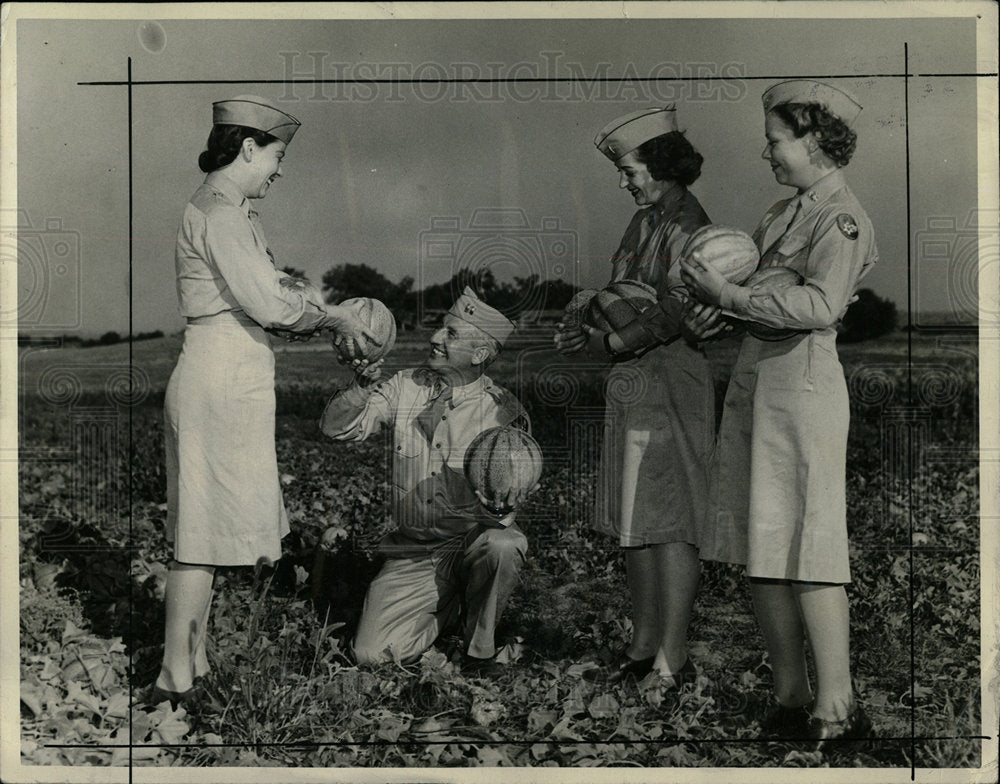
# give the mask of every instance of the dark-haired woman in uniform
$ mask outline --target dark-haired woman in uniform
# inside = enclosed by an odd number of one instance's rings
[[[589,671],[585,677],[615,683],[626,677],[641,678],[654,671],[677,688],[696,673],[687,651],[687,634],[700,575],[697,527],[704,518],[707,495],[707,466],[714,438],[714,401],[712,376],[703,352],[679,338],[685,292],[678,266],[681,251],[691,234],[711,222],[688,186],[699,177],[703,160],[677,126],[675,107],[644,110],[615,119],[598,133],[594,145],[616,165],[620,188],[628,190],[639,209],[633,217],[612,260],[611,282],[634,279],[655,288],[660,304],[620,331],[605,333],[587,327],[568,330],[562,324],[555,343],[566,354],[584,350],[601,362],[616,361],[607,383],[604,441],[597,491],[597,528],[623,546],[632,607],[633,633],[630,643],[608,667]]]
[[[728,282],[696,257],[681,263],[684,279],[696,299],[735,313],[738,317],[788,331],[785,338],[767,341],[746,335],[728,387],[713,474],[713,501],[701,550],[703,558],[746,565],[754,607],[768,649],[778,706],[762,724],[766,737],[811,737],[821,749],[834,740],[865,737],[872,727],[853,694],[849,653],[849,615],[845,584],[850,581],[845,496],[846,445],[849,421],[848,394],[836,347],[836,330],[859,283],[878,258],[871,223],[841,173],[855,152],[856,134],[850,127],[861,108],[853,98],[833,86],[802,79],[777,84],[763,94],[766,145],[762,154],[778,182],[796,189],[794,197],[777,203],[765,215],[755,233],[763,267],[786,266],[800,272],[805,283],[765,296]],[[691,317],[691,327],[704,335],[716,327],[717,312],[699,309]],[[815,664],[816,690],[810,686],[804,647],[807,635]]]
[[[275,443],[274,358],[266,328],[307,334],[324,329],[334,330],[343,355],[356,356],[358,339],[372,335],[349,309],[319,303],[280,283],[286,275],[276,269],[251,201],[263,198],[280,174],[286,148],[300,124],[295,118],[256,96],[242,96],[213,104],[213,127],[198,166],[209,175],[186,206],[177,242],[175,259],[180,310],[187,322],[181,353],[168,385],[165,402],[165,433],[168,487],[167,538],[175,547],[166,587],[166,625],[163,663],[153,690],[153,700],[169,699],[176,704],[192,694],[195,681],[209,671],[205,642],[215,567],[271,563],[281,557],[280,539],[289,529],[280,489]]]

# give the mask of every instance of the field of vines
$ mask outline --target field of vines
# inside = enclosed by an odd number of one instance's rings
[[[333,444],[317,431],[325,398],[349,379],[328,351],[301,344],[282,347],[277,362],[277,456],[292,529],[275,569],[227,569],[219,573],[210,624],[208,698],[193,711],[146,703],[162,655],[164,583],[170,552],[164,540],[163,392],[181,341],[177,335],[135,344],[130,372],[128,346],[23,348],[19,357],[20,727],[22,764],[45,766],[544,766],[965,768],[980,766],[980,597],[977,355],[973,338],[913,336],[912,364],[907,364],[907,335],[900,333],[841,350],[853,404],[847,468],[853,582],[850,586],[854,683],[878,736],[858,747],[823,754],[798,744],[757,742],[758,721],[769,706],[772,677],[739,568],[706,562],[690,636],[698,680],[677,693],[646,681],[605,688],[580,678],[587,661],[606,661],[631,635],[621,551],[590,530],[605,369],[559,359],[542,335],[510,347],[489,373],[523,400],[547,459],[540,489],[518,514],[531,546],[527,565],[498,632],[504,671],[491,679],[463,675],[456,664],[459,640],[447,633],[416,665],[358,669],[350,659],[349,644],[368,582],[380,566],[375,544],[387,528],[385,443]],[[390,357],[388,372],[420,362],[425,336],[407,334]],[[317,580],[316,542],[328,527],[341,528],[339,544]],[[716,345],[711,353],[720,400],[736,346]]]

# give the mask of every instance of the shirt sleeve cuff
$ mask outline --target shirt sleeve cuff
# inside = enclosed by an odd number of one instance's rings
[[[744,311],[749,303],[750,299],[750,292],[743,287],[732,283],[725,283],[720,292],[720,308],[737,313]]]

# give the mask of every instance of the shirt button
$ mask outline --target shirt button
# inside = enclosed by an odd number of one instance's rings
[[[433,504],[433,499],[428,499],[427,502],[428,506],[429,505]]]
[[[440,449],[441,447],[441,443],[439,442],[435,444],[435,448]]]
[[[397,451],[401,451],[401,445],[397,445],[396,449]]]
[[[437,475],[435,471],[431,471],[430,474],[432,477]]]
[[[447,420],[447,415],[445,414],[443,414],[441,418],[443,419],[441,420]]]

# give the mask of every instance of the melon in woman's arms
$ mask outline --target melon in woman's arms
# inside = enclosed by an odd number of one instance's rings
[[[576,293],[565,307],[561,321],[567,330],[579,329],[585,321],[589,305],[591,300],[598,292],[594,289],[583,289]]]
[[[658,297],[656,289],[642,282],[628,279],[624,279],[612,283],[594,295],[589,301],[584,321],[587,325],[606,332],[614,332],[628,325],[649,308],[657,305]]]
[[[699,229],[689,238],[682,251],[682,258],[695,259],[718,270],[729,283],[743,284],[757,268],[759,261],[759,252],[752,238],[744,232],[734,228],[712,224]]]
[[[342,301],[339,306],[351,308],[374,334],[379,342],[379,345],[366,338],[360,348],[362,357],[370,362],[374,362],[384,357],[393,347],[396,339],[397,329],[395,318],[386,305],[377,299],[366,297],[358,297]]]
[[[803,285],[804,279],[799,272],[789,267],[781,266],[773,266],[760,269],[753,273],[744,283],[744,287],[749,289],[752,295],[769,295],[793,286]],[[781,340],[801,332],[802,330],[778,328],[751,321],[745,323],[747,331],[753,336],[761,340],[772,341]]]
[[[531,435],[515,427],[495,427],[484,431],[475,437],[467,449],[464,461],[465,476],[474,490],[487,499],[501,501],[509,496],[512,491],[516,496],[525,497],[535,488],[541,475],[543,461],[540,447]],[[506,513],[513,509],[504,507],[493,511]]]

